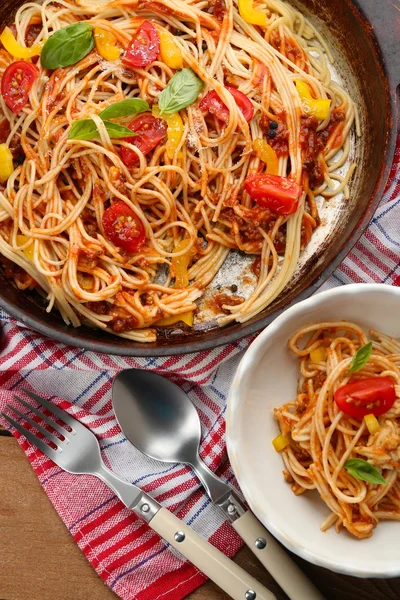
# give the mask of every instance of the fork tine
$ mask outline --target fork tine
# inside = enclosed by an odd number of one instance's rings
[[[11,409],[13,411],[33,426],[48,439],[52,441],[56,446],[60,446],[62,443],[62,441],[33,420],[25,414],[20,411],[16,408],[9,404],[6,404],[7,408]]]
[[[57,407],[47,400],[39,396],[35,393],[28,390],[24,388],[21,388],[26,394],[38,402],[47,409],[58,417],[63,421],[69,426],[75,429],[79,423],[75,418],[70,416],[66,411]]]
[[[51,459],[57,463],[57,452],[52,449],[35,435],[28,430],[6,414],[2,412],[2,416],[17,430],[22,434],[33,444]]]
[[[64,428],[59,425],[53,420],[47,416],[35,407],[32,406],[24,400],[18,396],[14,394],[14,398],[15,398],[29,410],[33,412],[52,427],[65,437],[67,437],[68,431]]]

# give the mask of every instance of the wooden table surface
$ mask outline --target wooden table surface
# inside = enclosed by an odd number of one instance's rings
[[[117,596],[106,586],[90,565],[73,540],[42,489],[27,459],[15,440],[5,431],[0,431],[0,600],[117,600]],[[296,559],[307,574],[318,586],[327,600],[398,600],[400,596],[400,579],[388,580],[362,580],[338,575]],[[286,598],[266,572],[259,564],[248,549],[241,549],[235,560],[276,594],[278,600]],[[213,584],[209,582],[189,596],[189,600],[227,600],[227,596]]]

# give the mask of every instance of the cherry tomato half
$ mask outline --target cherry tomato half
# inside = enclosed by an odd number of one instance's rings
[[[38,67],[29,62],[21,60],[14,62],[8,66],[3,75],[1,82],[1,92],[5,102],[12,112],[18,114],[24,107],[28,100],[29,93],[35,80],[39,72]]]
[[[149,65],[155,61],[160,51],[160,40],[156,29],[152,23],[148,21],[144,21],[132,39],[129,45],[123,60],[124,63],[130,66],[137,67],[144,67]]]
[[[200,103],[200,110],[207,111],[216,116],[220,121],[228,122],[229,116],[229,110],[225,104],[222,101],[214,89],[206,94]],[[253,105],[246,95],[231,86],[224,86],[233,96],[237,105],[242,112],[247,122],[250,122],[253,117],[254,113]]]
[[[387,412],[393,405],[396,399],[396,394],[393,380],[389,377],[373,377],[351,382],[337,389],[334,395],[334,399],[340,410],[352,417],[361,419],[368,414],[379,416]]]
[[[299,200],[302,192],[302,188],[290,179],[275,175],[263,173],[250,175],[245,179],[245,188],[248,194],[260,205],[269,209],[276,214],[282,216],[286,216],[294,214],[297,209]]]
[[[127,141],[137,147],[145,155],[151,151],[164,139],[167,134],[167,123],[163,119],[154,117],[151,113],[143,113],[132,121],[128,126],[129,129],[137,134],[137,136],[123,138],[124,141]],[[122,160],[127,167],[132,167],[139,163],[139,157],[134,151],[128,148],[121,147],[121,156]]]
[[[145,229],[142,222],[132,210],[123,201],[119,201],[107,209],[104,214],[102,221],[106,237],[118,247],[123,249],[128,252],[136,252],[146,241]]]

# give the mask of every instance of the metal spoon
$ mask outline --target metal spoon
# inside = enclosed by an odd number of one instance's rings
[[[201,434],[201,428],[198,413],[186,394],[177,386],[167,379],[153,372],[135,369],[129,369],[118,374],[113,383],[113,405],[117,420],[126,437],[135,447],[148,456],[159,461],[175,463],[180,462],[191,466],[203,484],[212,502],[223,511],[241,537],[286,593],[293,600],[323,600],[323,596],[282,548],[250,511],[246,508],[232,488],[215,476],[199,457],[199,449]]]

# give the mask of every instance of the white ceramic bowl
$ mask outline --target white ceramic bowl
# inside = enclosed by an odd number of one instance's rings
[[[281,456],[273,448],[271,441],[280,432],[272,413],[274,408],[295,397],[298,374],[298,361],[287,349],[287,340],[293,332],[303,325],[324,320],[347,320],[356,322],[366,329],[375,328],[395,337],[400,337],[400,288],[377,284],[353,284],[323,292],[292,307],[281,315],[259,335],[247,351],[239,366],[230,392],[227,415],[227,442],[229,457],[242,490],[252,510],[272,534],[290,550],[312,563],[342,573],[360,577],[394,577],[400,575],[400,522],[386,521],[380,523],[368,540],[357,540],[344,531],[339,534],[332,528],[325,533],[320,531],[320,525],[329,511],[316,492],[295,496],[282,476],[283,464]]]

